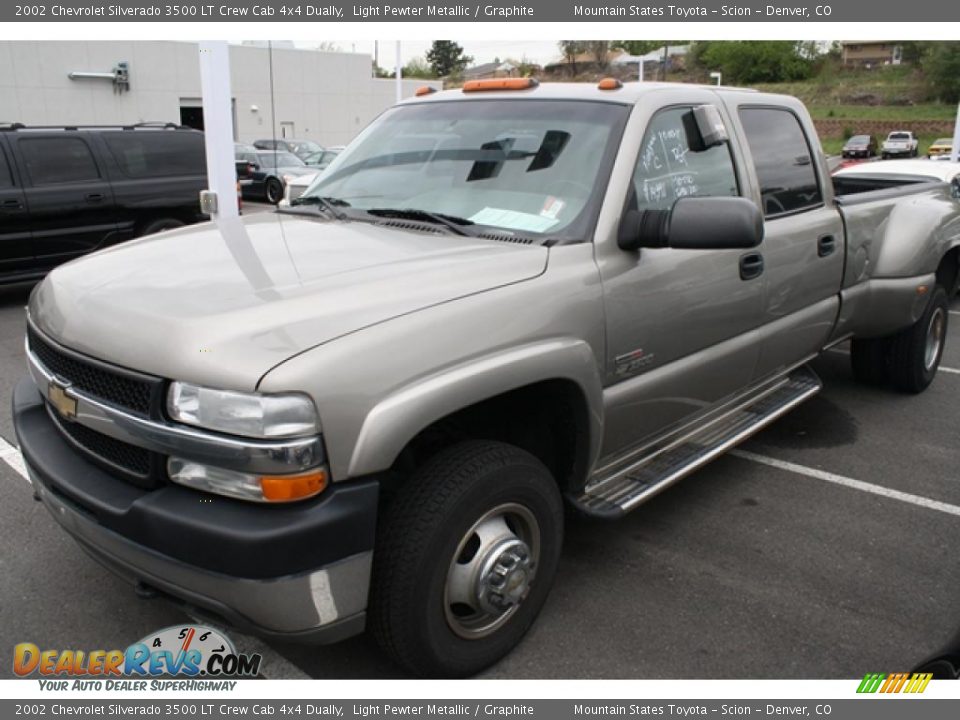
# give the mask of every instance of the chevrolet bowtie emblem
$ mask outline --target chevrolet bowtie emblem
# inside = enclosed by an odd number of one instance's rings
[[[71,397],[66,394],[66,387],[62,385],[55,380],[51,380],[48,387],[48,398],[50,402],[60,415],[71,419],[76,417],[77,411],[77,400]]]

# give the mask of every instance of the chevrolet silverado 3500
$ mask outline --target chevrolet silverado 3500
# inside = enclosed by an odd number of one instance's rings
[[[947,297],[957,290],[960,224],[956,184],[852,175],[831,182],[809,115],[796,99],[736,89],[664,84],[543,85],[514,79],[470,82],[461,90],[425,93],[380,115],[284,212],[220,220],[127,243],[56,268],[35,290],[27,306],[27,377],[17,386],[13,404],[17,435],[37,495],[86,551],[140,587],[267,638],[327,643],[370,629],[386,653],[416,674],[458,676],[474,673],[508,653],[530,627],[547,598],[561,552],[566,505],[585,515],[617,519],[815,394],[822,385],[807,363],[828,347],[851,339],[854,374],[865,381],[919,393],[935,378],[946,334]]]

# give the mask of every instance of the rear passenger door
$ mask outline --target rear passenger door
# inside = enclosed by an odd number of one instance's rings
[[[755,169],[760,205],[765,218],[764,260],[763,337],[758,373],[761,377],[778,372],[820,349],[831,331],[839,309],[839,296],[845,255],[843,222],[827,190],[821,186],[822,164],[814,131],[798,112],[788,107],[740,105],[739,116]]]
[[[4,140],[0,136],[0,275],[15,274],[28,268],[34,264],[31,242],[30,222],[23,190],[17,181]]]
[[[199,192],[207,187],[204,136],[201,132],[179,129],[138,128],[102,132],[101,137],[106,149],[117,210],[116,220],[123,239],[140,235],[147,226],[154,221],[171,219],[186,223],[200,218]]]
[[[32,224],[34,253],[40,266],[52,266],[96,249],[111,240],[116,233],[115,209],[111,187],[101,163],[97,161],[94,144],[96,138],[83,133],[18,131],[9,138],[19,167]]]

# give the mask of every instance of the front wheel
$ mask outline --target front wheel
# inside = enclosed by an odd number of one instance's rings
[[[519,448],[493,441],[471,441],[452,446],[430,460],[410,478],[390,505],[378,531],[369,617],[371,631],[381,647],[394,661],[417,675],[459,677],[472,675],[500,659],[518,643],[534,621],[546,599],[556,571],[563,535],[563,503],[555,480],[539,460]]]
[[[283,197],[284,191],[283,185],[280,180],[273,178],[269,178],[266,182],[265,191],[267,201],[272,204],[278,204]]]
[[[889,372],[894,385],[903,392],[916,393],[922,392],[931,383],[937,372],[943,352],[947,330],[949,308],[946,290],[938,285],[934,289],[924,313],[917,322],[889,339]]]

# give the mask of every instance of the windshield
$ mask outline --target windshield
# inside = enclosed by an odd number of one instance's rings
[[[936,140],[933,144],[936,145],[951,145],[952,143],[952,138],[941,138]]]
[[[619,104],[577,101],[513,101],[500,99],[426,103],[398,107],[386,112],[333,161],[302,197],[324,197],[352,211],[419,210],[459,219],[460,223],[491,227],[498,231],[563,239],[584,239],[597,211],[609,169],[629,108]]]
[[[261,166],[269,168],[283,167],[302,166],[304,163],[293,154],[286,152],[262,152],[258,154]]]
[[[850,137],[849,144],[867,144],[869,141],[869,136],[861,135],[857,136]]]
[[[890,140],[909,140],[911,136],[907,133],[892,133],[888,136]]]

